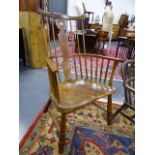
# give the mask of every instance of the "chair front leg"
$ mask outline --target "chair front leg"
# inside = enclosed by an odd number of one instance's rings
[[[59,144],[59,153],[62,154],[64,153],[64,146],[65,142],[66,130],[66,114],[62,114],[61,117],[60,131]]]
[[[112,95],[109,95],[108,97],[107,110],[107,123],[108,125],[112,125]]]

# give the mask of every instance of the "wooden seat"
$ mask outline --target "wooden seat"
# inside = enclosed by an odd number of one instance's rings
[[[61,121],[60,125],[59,152],[61,155],[64,151],[64,149],[66,130],[66,115],[79,109],[83,108],[89,104],[93,104],[99,106],[94,102],[99,98],[107,96],[108,97],[107,108],[107,124],[110,125],[112,124],[112,94],[117,90],[112,87],[113,78],[117,67],[120,62],[122,63],[122,60],[118,58],[113,58],[95,54],[86,53],[85,45],[84,30],[84,26],[82,29],[82,36],[84,53],[80,53],[80,47],[78,53],[75,53],[75,41],[77,41],[77,44],[79,47],[78,29],[75,33],[75,28],[77,28],[77,20],[81,21],[83,26],[83,20],[84,20],[83,16],[77,17],[72,17],[56,13],[50,14],[52,13],[42,12],[40,9],[39,13],[44,17],[42,18],[47,19],[47,23],[52,21],[52,25],[56,24],[59,29],[59,41],[62,53],[58,53],[58,47],[57,49],[54,42],[54,46],[54,50],[49,52],[49,56],[47,60],[48,73],[49,77],[50,91],[51,104],[54,105],[61,114]],[[76,36],[76,40],[72,40],[68,41],[68,34],[70,34],[73,29]],[[51,106],[49,108],[50,113],[52,111]],[[70,26],[74,25],[74,29]],[[49,39],[45,38],[45,41]],[[52,38],[57,38],[55,36]],[[57,121],[54,122],[58,123]],[[54,26],[53,29],[54,32]]]
[[[64,113],[68,113],[76,109],[78,109],[91,103],[101,97],[103,97],[112,94],[116,91],[116,89],[107,85],[105,85],[102,83],[97,83],[93,81],[89,80],[90,81],[82,80],[74,80],[70,81],[64,81],[58,84],[58,88],[59,92],[62,92],[59,95],[59,104],[56,100],[55,103],[59,111]],[[49,62],[48,63],[49,69],[52,64],[53,63]],[[52,96],[52,92],[50,95]]]

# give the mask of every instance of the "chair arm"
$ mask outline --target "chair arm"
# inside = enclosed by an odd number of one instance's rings
[[[46,62],[47,62],[47,66],[53,73],[58,71],[57,66],[51,61],[49,60],[51,59],[47,59]]]

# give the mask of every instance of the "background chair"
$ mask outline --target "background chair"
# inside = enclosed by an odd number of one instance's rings
[[[107,124],[110,125],[112,124],[112,95],[116,90],[112,85],[113,79],[118,63],[122,62],[122,60],[118,58],[113,58],[100,55],[86,53],[85,44],[84,30],[84,26],[83,22],[84,18],[83,16],[77,17],[72,17],[65,15],[54,13],[53,14],[39,10],[39,12],[47,22],[46,23],[47,28],[50,21],[52,25],[56,24],[59,29],[59,33],[58,35],[60,48],[62,49],[56,48],[56,43],[55,36],[53,36],[54,40],[54,47],[53,51],[50,47],[49,56],[47,60],[48,73],[49,77],[51,105],[48,110],[52,113],[52,106],[56,107],[61,114],[61,120],[60,124],[56,121],[57,126],[61,126],[59,131],[60,135],[59,142],[59,152],[61,155],[64,151],[64,149],[66,130],[66,115],[77,110],[95,102],[99,98],[107,96],[108,97],[107,108]],[[77,26],[78,21],[82,21],[82,27],[83,45],[84,53],[80,53],[80,48],[78,48],[78,53],[75,53],[75,43],[73,38],[69,42],[68,36],[74,29],[74,33],[76,36],[76,40],[79,47],[79,42]],[[52,29],[54,33],[54,25]],[[45,38],[45,41],[49,39]]]
[[[105,55],[105,51],[104,46],[106,42],[107,40],[108,42],[108,32],[104,32],[102,31],[98,33],[97,38],[97,46],[98,48],[97,49],[99,54],[104,55]]]
[[[119,36],[125,36],[126,34],[126,30],[123,28],[127,28],[128,22],[128,15],[124,14],[123,13],[120,17],[119,21],[118,22],[119,28],[120,26],[119,32]]]
[[[93,23],[94,21],[94,12],[86,10],[86,8],[84,2],[82,2],[83,12],[84,17],[85,17],[83,21],[84,21],[84,28],[86,29],[90,29],[90,26],[89,22]],[[77,26],[78,24],[78,29],[82,30],[82,26],[81,22],[77,21],[78,22]]]
[[[113,120],[115,116],[116,118],[116,115],[120,113],[121,114],[131,121],[131,122],[135,123],[134,117],[135,119],[135,114],[129,116],[127,113],[123,112],[125,110],[128,108],[134,111],[135,111],[135,61],[133,60],[127,60],[127,61],[123,63],[122,68],[122,74],[124,90],[125,97],[124,104],[117,110],[113,116]]]
[[[85,23],[86,27],[85,26],[86,29],[89,28],[89,22],[91,21],[93,24],[94,20],[94,13],[95,12],[86,10],[86,8],[84,3],[83,1],[82,6],[83,4],[84,14],[86,18],[85,21],[86,25]]]

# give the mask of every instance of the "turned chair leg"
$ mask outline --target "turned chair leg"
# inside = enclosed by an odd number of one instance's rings
[[[112,95],[109,95],[108,98],[107,111],[107,123],[108,125],[112,125]]]
[[[61,117],[60,131],[59,144],[59,154],[63,154],[64,152],[65,137],[66,135],[66,114],[62,114]]]

